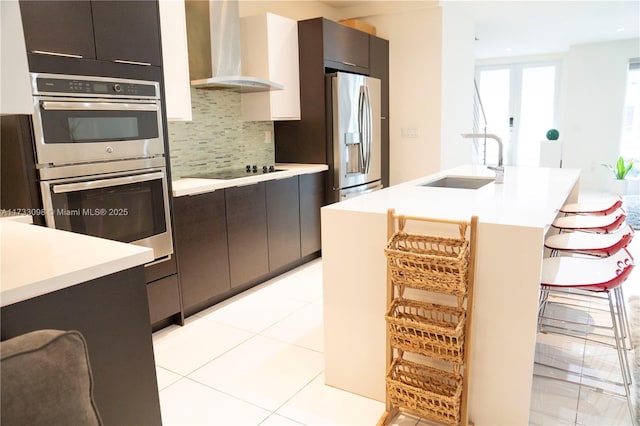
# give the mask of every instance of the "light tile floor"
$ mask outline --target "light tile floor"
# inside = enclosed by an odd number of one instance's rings
[[[164,426],[179,425],[375,425],[384,411],[383,403],[324,385],[323,367],[322,260],[318,259],[188,318],[184,327],[171,326],[154,333],[153,338],[163,422]],[[624,400],[593,391],[579,384],[569,384],[534,376],[530,423],[537,425],[617,425],[632,424]],[[600,348],[580,340],[552,335],[540,335],[537,350],[537,358],[564,362],[579,374],[593,356],[602,361],[598,369],[617,372],[616,358],[604,354]],[[402,415],[394,424],[405,426],[427,426],[430,422]],[[640,283],[632,274],[633,290],[627,292],[626,297],[640,296]],[[640,239],[636,242],[635,251],[640,259]]]

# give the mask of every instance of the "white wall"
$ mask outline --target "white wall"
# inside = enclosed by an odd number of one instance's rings
[[[601,164],[606,163],[612,164],[618,159],[619,152],[628,60],[640,55],[640,38],[622,41],[576,45],[572,46],[566,56],[565,65],[564,92],[561,118],[559,129],[563,142],[563,167],[578,168],[582,170],[581,189],[591,191],[608,191],[611,175]]]
[[[282,0],[278,1],[250,0],[239,0],[239,13],[241,17],[269,12],[296,20],[301,20],[314,18],[322,16],[334,20],[339,16],[339,10],[313,0],[300,1]]]
[[[376,27],[378,36],[389,40],[390,49],[390,184],[395,184],[416,178],[439,170],[441,153],[442,91],[442,9],[431,4],[424,8],[400,13],[366,17],[362,20]],[[417,129],[417,138],[402,137],[402,129]]]
[[[442,3],[442,62],[441,66],[442,86],[441,108],[443,112],[441,119],[441,150],[440,169],[446,169],[460,165],[471,163],[472,144],[470,139],[464,139],[460,137],[460,133],[467,133],[473,130],[473,103],[474,43],[475,35],[473,19],[465,13],[465,3],[448,1]]]

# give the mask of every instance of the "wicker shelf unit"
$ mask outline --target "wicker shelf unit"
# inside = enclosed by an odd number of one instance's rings
[[[388,241],[385,251],[387,262],[387,310],[386,314],[387,334],[386,410],[378,425],[386,425],[401,411],[447,425],[469,425],[468,402],[470,350],[473,298],[473,279],[475,264],[475,248],[477,217],[473,216],[469,221],[457,221],[397,215],[392,208],[388,213]],[[405,231],[407,220],[459,226],[459,238],[414,234]],[[416,299],[416,291],[412,297],[405,297],[405,290],[409,288],[423,292],[452,296],[455,304],[433,303],[425,301],[428,297]]]

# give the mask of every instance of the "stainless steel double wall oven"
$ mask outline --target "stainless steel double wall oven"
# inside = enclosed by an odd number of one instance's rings
[[[32,73],[34,143],[45,217],[47,226],[153,248],[156,260],[165,258],[173,253],[171,233],[160,86],[157,82],[114,78]]]

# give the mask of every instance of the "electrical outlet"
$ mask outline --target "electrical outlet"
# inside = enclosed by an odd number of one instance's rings
[[[264,141],[262,141],[266,144],[268,144],[272,143],[272,132],[270,131],[265,131],[264,134]]]
[[[401,137],[404,138],[418,138],[419,134],[419,129],[417,128],[401,128]]]

